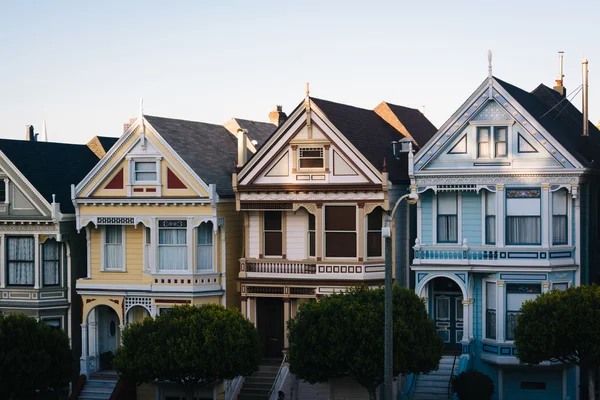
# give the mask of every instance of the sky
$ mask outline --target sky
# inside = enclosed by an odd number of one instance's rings
[[[50,142],[86,143],[95,135],[120,136],[127,119],[138,116],[142,97],[145,114],[222,124],[234,117],[266,122],[275,105],[280,105],[289,113],[304,99],[306,82],[310,83],[311,96],[370,109],[384,101],[425,110],[425,115],[439,128],[487,76],[487,51],[493,51],[493,75],[529,91],[541,83],[552,86],[558,74],[558,50],[565,51],[565,84],[569,98],[581,84],[581,58],[589,58],[590,118],[596,124],[600,119],[600,0],[577,0],[569,2],[551,0],[455,1],[439,0],[397,1],[259,1],[126,1],[0,0],[0,138],[24,138],[26,124],[32,124],[39,133],[45,120]],[[581,94],[572,100],[580,108]]]

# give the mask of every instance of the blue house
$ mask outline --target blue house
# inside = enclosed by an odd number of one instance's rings
[[[513,332],[522,303],[552,289],[563,290],[572,285],[587,284],[598,280],[598,240],[600,229],[598,222],[600,145],[600,132],[588,121],[585,135],[582,113],[566,98],[562,81],[553,89],[541,84],[530,93],[491,75],[491,64],[489,76],[414,157],[414,171],[411,189],[419,194],[420,199],[417,205],[417,234],[411,266],[416,293],[425,299],[429,313],[446,345],[447,353],[456,355],[454,371],[471,368],[484,372],[494,379],[496,390],[495,399],[578,399],[579,370],[549,363],[533,367],[519,365]],[[416,388],[424,395],[447,391],[448,382],[437,384],[424,374],[417,379]]]

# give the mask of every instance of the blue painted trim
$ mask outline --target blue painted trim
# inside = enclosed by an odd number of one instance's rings
[[[483,344],[482,349],[483,351],[488,353],[497,354],[498,352],[498,346],[494,346],[485,344]]]
[[[458,278],[462,280],[463,283],[466,283],[466,274],[462,273],[460,274],[455,274]]]
[[[427,277],[428,274],[426,273],[418,273],[417,276],[417,281],[419,282],[426,277]]]
[[[538,252],[508,252],[508,258],[511,259],[518,258],[533,259],[537,259],[539,256]]]
[[[572,256],[572,252],[570,251],[562,251],[560,252],[550,252],[550,257],[551,259],[560,258],[571,258]]]
[[[519,273],[511,274],[505,274],[501,273],[500,275],[500,279],[503,280],[517,280],[530,281],[528,280],[542,281],[547,280],[547,275],[545,274],[517,274]]]
[[[511,348],[509,347],[501,347],[500,350],[500,355],[511,355]]]

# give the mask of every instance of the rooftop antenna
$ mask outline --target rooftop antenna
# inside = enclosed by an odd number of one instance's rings
[[[582,90],[582,100],[583,122],[583,136],[589,136],[588,105],[588,62],[587,58],[582,58],[582,73],[583,77]]]
[[[47,135],[46,121],[44,119],[43,124],[42,133],[41,137],[42,136],[41,140],[45,142],[49,141],[48,140]]]

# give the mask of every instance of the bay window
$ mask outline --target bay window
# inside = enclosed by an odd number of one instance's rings
[[[567,192],[564,188],[552,193],[552,245],[563,245],[568,244],[568,229],[567,206]]]
[[[496,244],[496,193],[490,192],[485,192],[485,244]]]
[[[207,222],[201,223],[197,230],[197,264],[198,271],[213,271],[213,223],[209,221]]]
[[[497,290],[495,282],[486,282],[486,316],[485,337],[489,339],[496,339],[496,314]]]
[[[356,257],[357,253],[356,214],[356,206],[325,206],[325,257]]]
[[[34,286],[34,237],[6,237],[6,248],[8,276],[8,284],[11,285]]]
[[[42,244],[42,260],[43,282],[44,286],[60,285],[60,244],[56,240],[48,239]]]
[[[508,283],[506,285],[506,340],[514,340],[514,332],[517,322],[517,316],[521,313],[520,309],[524,302],[528,300],[533,300],[541,294],[541,284]]]
[[[264,218],[263,230],[264,234],[264,256],[282,256],[283,246],[282,212],[278,211],[264,211]]]
[[[458,239],[457,230],[458,232],[457,201],[457,192],[440,192],[437,196],[437,243],[457,243]]]
[[[537,245],[541,244],[540,194],[540,189],[507,189],[506,212],[506,244],[513,245]]]
[[[123,253],[124,255],[123,244],[123,227],[119,225],[107,225],[104,229],[105,238],[104,243],[104,270],[123,270],[124,266],[123,264],[124,260]]]
[[[382,257],[382,235],[383,215],[382,208],[378,207],[368,215],[367,228],[367,257]]]
[[[158,267],[159,271],[164,271],[177,270],[179,271],[188,269],[187,256],[187,221],[183,220],[161,220],[159,223],[158,258]]]

